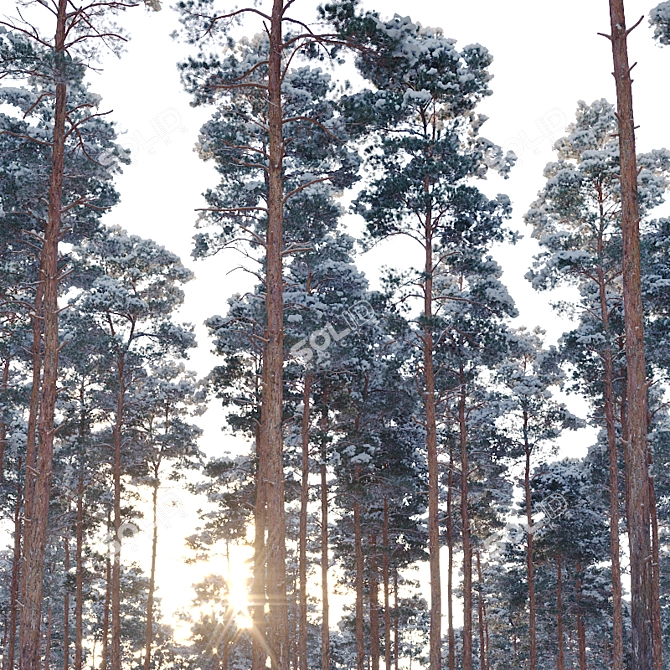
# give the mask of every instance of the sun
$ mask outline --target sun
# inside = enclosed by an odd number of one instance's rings
[[[235,622],[238,628],[248,630],[253,628],[253,621],[250,615],[246,612],[238,612],[235,617]]]
[[[253,621],[249,611],[249,604],[247,587],[248,579],[247,579],[249,567],[245,556],[237,553],[230,552],[228,557],[229,561],[228,566],[228,574],[226,579],[228,588],[229,605],[234,612],[233,618],[238,628],[243,629],[251,629],[253,626]]]

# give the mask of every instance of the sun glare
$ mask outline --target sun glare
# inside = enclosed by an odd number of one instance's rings
[[[249,604],[247,588],[249,567],[245,556],[240,553],[232,552],[229,555],[228,575],[227,579],[228,585],[230,604],[235,613],[234,618],[236,625],[242,629],[249,629],[253,627],[253,622],[249,610]]]
[[[251,618],[248,613],[239,612],[235,617],[235,621],[238,628],[243,629],[251,629],[253,626],[253,622]]]

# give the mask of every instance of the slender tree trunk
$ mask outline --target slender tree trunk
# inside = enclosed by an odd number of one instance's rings
[[[581,572],[581,564],[577,562],[576,569],[577,577],[576,584],[577,625],[578,646],[579,658],[579,666],[580,670],[587,670],[586,651],[586,635],[581,602],[581,589],[582,585]]]
[[[439,513],[439,471],[437,449],[436,405],[435,396],[435,380],[433,358],[433,330],[432,317],[433,295],[432,216],[429,210],[426,215],[424,242],[425,248],[424,323],[423,330],[423,356],[425,383],[425,409],[428,473],[428,525],[430,580],[430,624],[429,663],[432,670],[441,670],[441,646],[442,642],[441,627],[441,603]]]
[[[7,426],[4,420],[4,416],[0,413],[0,483],[3,479],[4,467],[4,457],[6,445]],[[0,383],[0,398],[4,398],[4,397],[8,389],[10,362],[9,356],[3,361],[2,376]]]
[[[263,470],[265,460],[262,456],[262,433],[259,428],[256,433],[257,468],[256,477],[256,497],[254,515],[254,565],[251,592],[251,605],[253,624],[252,651],[252,670],[265,670],[267,654],[265,605],[266,601],[265,584],[266,580],[265,537],[266,520],[265,489]]]
[[[69,670],[69,646],[70,648],[69,637],[70,601],[68,587],[66,587],[64,597],[63,637],[63,670]],[[64,566],[67,575],[70,569],[70,555],[69,536],[64,539],[64,551],[65,557]]]
[[[383,527],[383,544],[382,567],[384,595],[384,641],[385,663],[385,670],[391,670],[391,622],[390,599],[389,568],[389,555],[390,551],[389,538],[389,510],[388,497],[384,496]]]
[[[282,421],[283,399],[283,273],[282,262],[283,240],[283,160],[284,152],[282,98],[282,51],[283,47],[282,26],[284,0],[274,0],[269,29],[268,94],[269,161],[268,172],[269,187],[266,250],[266,296],[267,324],[265,354],[263,364],[266,371],[266,383],[262,392],[262,427],[265,464],[267,519],[267,588],[269,603],[269,629],[268,642],[273,670],[287,670],[289,649],[288,612],[286,593],[286,530],[284,502],[283,439]]]
[[[558,647],[557,670],[565,670],[564,640],[563,637],[563,607],[562,588],[563,584],[562,573],[562,557],[559,551],[557,558],[557,625]]]
[[[7,666],[7,649],[9,634],[9,621],[6,612],[3,616],[3,631],[2,650],[3,648],[2,666],[3,670],[6,670]]]
[[[52,158],[49,193],[48,216],[42,249],[40,281],[43,285],[44,371],[40,396],[40,407],[38,423],[39,445],[30,514],[30,523],[26,525],[26,541],[22,574],[24,583],[20,633],[20,670],[38,670],[40,658],[40,624],[42,608],[43,577],[52,476],[54,437],[54,418],[57,390],[59,344],[58,321],[58,295],[59,275],[58,260],[61,231],[62,198],[65,146],[66,104],[67,91],[65,77],[61,75],[65,58],[66,0],[58,0],[57,21],[55,40],[56,74]]]
[[[453,617],[453,570],[454,548],[453,509],[453,469],[454,465],[453,454],[453,450],[450,444],[448,481],[447,492],[447,541],[448,555],[447,596],[448,618],[449,663],[449,670],[455,670],[456,666],[455,661],[455,637]]]
[[[369,589],[370,611],[370,644],[371,666],[372,670],[379,670],[380,662],[380,628],[379,605],[378,580],[377,539],[375,534],[370,534],[369,539],[370,544],[369,565]]]
[[[158,474],[158,467],[154,468],[154,478],[152,496],[152,523],[153,529],[151,563],[146,616],[145,646],[144,670],[150,670],[152,659],[153,623],[154,598],[158,535],[157,500],[159,484]]]
[[[110,618],[110,609],[112,594],[112,567],[111,550],[112,542],[108,543],[106,562],[106,588],[104,605],[103,622],[101,660],[100,670],[107,670],[108,658]],[[111,509],[107,520],[107,527],[111,528]]]
[[[610,523],[610,551],[612,574],[613,615],[612,619],[614,648],[612,670],[623,670],[623,622],[619,532],[619,483],[615,415],[614,417],[613,362],[612,348],[609,339],[610,329],[605,280],[602,268],[598,267],[598,272],[601,313],[601,318],[607,339],[607,344],[603,353],[604,371],[604,393],[606,425],[609,459],[609,501]]]
[[[529,604],[529,618],[530,670],[535,670],[537,665],[536,613],[535,583],[534,575],[532,512],[530,480],[531,456],[532,448],[528,439],[528,424],[529,418],[527,412],[524,408],[523,417],[524,446],[525,452],[524,487],[527,529],[527,569]]]
[[[322,634],[321,657],[322,670],[330,670],[330,639],[329,616],[329,581],[328,577],[329,565],[329,559],[328,498],[327,467],[327,457],[325,436],[328,426],[328,409],[324,392],[324,408],[322,418],[322,433],[320,474],[321,478],[321,574],[322,596]]]
[[[229,634],[224,635],[223,648],[223,654],[221,662],[221,670],[228,670],[229,660],[230,643]]]
[[[480,552],[476,551],[476,556],[478,579],[478,617],[479,639],[479,662],[480,670],[486,670],[487,663],[486,656],[486,645],[485,626],[483,589],[484,587],[482,573]]]
[[[117,397],[116,418],[113,433],[113,523],[114,536],[112,542],[113,552],[111,598],[111,670],[121,670],[121,546],[122,542],[121,491],[121,478],[122,462],[121,455],[122,439],[125,405],[125,356],[120,355],[117,365]]]
[[[26,467],[24,493],[24,547],[28,540],[27,532],[32,514],[32,504],[36,464],[37,424],[38,418],[41,381],[42,355],[42,321],[44,286],[43,280],[45,255],[41,254],[39,273],[40,279],[36,288],[34,309],[31,318],[31,326],[33,337],[31,356],[32,360],[32,379],[27,428],[26,451]],[[21,590],[23,602],[25,600],[25,580],[22,579]]]
[[[652,552],[650,540],[650,510],[647,457],[647,391],[644,343],[644,321],[641,286],[638,192],[632,89],[627,47],[627,32],[623,0],[610,0],[611,37],[617,96],[617,114],[619,125],[620,171],[622,211],[624,318],[625,316],[629,442],[625,446],[629,452],[630,523],[631,621],[633,670],[649,670],[653,664],[654,630],[648,623],[653,620],[653,597]]]
[[[398,571],[396,567],[394,571],[394,608],[395,612],[394,619],[394,664],[395,670],[399,670],[399,651],[400,647],[399,626],[399,614],[398,591]]]
[[[658,524],[658,518],[656,504],[654,477],[649,476],[649,490],[651,519],[652,541],[652,575],[653,615],[654,643],[653,648],[654,666],[654,670],[663,670],[663,649],[662,616],[660,602],[660,554]],[[651,458],[651,451],[649,451],[650,471],[652,467]]]
[[[356,670],[364,670],[365,666],[365,648],[363,622],[363,577],[364,567],[361,532],[360,507],[359,501],[355,499],[354,506],[354,518],[355,552],[356,576],[355,580],[356,590]]]
[[[51,604],[48,609],[47,624],[47,629],[45,642],[44,665],[44,670],[50,670],[50,655],[51,647],[52,625],[53,618],[52,613],[52,609]]]
[[[624,448],[623,449],[625,472],[625,517],[627,533],[630,541],[631,532],[630,527],[630,516],[629,506],[631,497],[630,494],[628,473],[630,472],[630,465],[629,461],[630,451],[627,447],[628,441],[627,403],[627,384],[624,384],[621,393],[620,416],[621,432],[621,440]],[[625,375],[625,367],[621,372]]]
[[[291,647],[291,657],[290,661],[292,669],[298,670],[300,660],[298,651],[299,619],[300,614],[297,599],[297,593],[299,589],[298,584],[298,575],[293,571],[293,578],[291,586],[292,599],[291,606],[291,610],[289,618],[289,631]]]
[[[461,387],[459,403],[459,420],[461,459],[461,507],[462,529],[463,559],[463,590],[464,612],[463,635],[463,670],[472,670],[472,573],[472,551],[470,539],[470,527],[468,503],[468,472],[467,431],[465,411],[466,397],[465,381],[463,369],[461,367],[460,376]]]
[[[84,476],[83,463],[80,463],[80,469],[77,487],[77,509],[76,532],[76,574],[75,578],[76,582],[75,589],[76,600],[75,607],[75,649],[74,670],[82,670],[83,662],[83,551],[83,508],[84,486]]]
[[[302,451],[301,505],[300,510],[299,533],[299,627],[298,654],[300,670],[308,670],[307,665],[307,523],[309,496],[309,438],[311,387],[312,379],[311,373],[306,372],[305,376],[303,394],[303,410],[301,431]]]
[[[21,534],[22,530],[21,515],[22,498],[21,479],[21,460],[19,457],[17,472],[16,499],[14,518],[14,540],[12,570],[10,592],[10,603],[9,640],[7,650],[7,656],[5,660],[5,666],[6,670],[14,670],[16,643],[17,624],[19,616],[19,596],[21,561]]]

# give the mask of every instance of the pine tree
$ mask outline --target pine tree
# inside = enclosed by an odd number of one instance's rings
[[[628,459],[629,531],[631,575],[633,670],[648,668],[662,669],[660,629],[656,609],[658,586],[651,564],[653,559],[650,533],[651,513],[647,440],[648,424],[647,386],[644,339],[644,320],[641,289],[638,177],[634,115],[633,110],[631,69],[629,65],[627,41],[628,33],[623,0],[609,0],[611,33],[608,37],[612,47],[617,97],[617,112],[620,166],[622,245],[622,275],[626,340],[627,399],[627,445]],[[648,626],[656,619],[656,625]]]
[[[85,165],[85,173],[104,182],[109,176],[104,166],[93,157],[100,155],[100,139],[109,140],[110,128],[93,109],[100,100],[81,90],[85,63],[96,52],[96,45],[106,48],[119,42],[120,35],[106,26],[109,15],[140,3],[111,0],[91,3],[81,2],[68,9],[67,0],[61,0],[49,9],[53,39],[44,35],[37,20],[33,25],[21,15],[1,21],[3,58],[2,75],[29,82],[33,90],[15,89],[10,93],[11,103],[24,107],[25,117],[50,117],[52,121],[47,132],[35,134],[27,121],[19,132],[4,127],[1,132],[29,142],[36,142],[46,149],[48,164],[48,198],[40,213],[43,226],[38,237],[39,255],[39,280],[35,297],[34,340],[34,389],[37,396],[37,343],[42,337],[44,344],[40,393],[31,403],[32,422],[40,433],[37,451],[30,436],[25,494],[27,517],[30,521],[25,530],[24,565],[22,580],[21,668],[36,670],[39,656],[39,623],[41,608],[43,559],[45,550],[55,433],[54,416],[57,397],[58,357],[59,352],[58,303],[59,285],[64,273],[58,246],[68,233],[67,218],[76,218],[77,213],[96,206],[101,194],[85,189],[74,193],[68,192],[66,183],[69,171],[78,162]],[[38,1],[29,4],[44,8]]]
[[[437,419],[435,367],[433,361],[435,342],[440,340],[439,326],[434,323],[441,299],[433,284],[445,261],[459,245],[468,244],[481,247],[503,236],[499,225],[510,207],[505,197],[490,201],[468,182],[471,177],[484,175],[488,166],[495,164],[505,172],[509,167],[493,144],[476,136],[482,121],[473,111],[479,101],[488,94],[490,54],[479,44],[457,51],[452,40],[447,39],[440,30],[429,29],[400,17],[384,22],[373,12],[358,17],[347,3],[327,5],[325,11],[342,35],[357,34],[369,44],[372,57],[363,52],[356,62],[360,73],[376,88],[350,96],[346,103],[352,124],[367,125],[373,134],[366,155],[372,178],[357,199],[357,210],[367,221],[370,238],[376,240],[404,234],[418,243],[426,259],[410,280],[421,297],[422,305],[417,334],[424,358],[421,364],[429,474],[429,533],[431,580],[431,668],[441,667],[441,595],[439,559]],[[463,653],[471,658],[469,646]]]
[[[580,298],[576,307],[579,318],[579,328],[564,335],[563,353],[573,364],[573,387],[593,398],[597,411],[592,420],[606,428],[609,450],[612,587],[614,602],[614,658],[618,668],[623,662],[621,585],[619,559],[619,517],[617,435],[617,405],[623,402],[616,378],[625,377],[623,314],[621,289],[622,245],[620,232],[621,200],[619,180],[619,151],[615,138],[617,124],[615,112],[608,102],[600,99],[590,105],[580,102],[575,123],[568,128],[569,134],[557,142],[558,162],[547,165],[545,172],[548,182],[526,217],[543,248],[528,276],[536,289],[547,289],[563,283],[579,286]],[[640,210],[643,215],[662,202],[669,168],[667,151],[661,150],[637,156],[640,167],[638,182]]]
[[[121,662],[121,581],[122,575],[120,551],[123,538],[122,480],[128,469],[128,451],[134,436],[128,429],[137,419],[138,408],[133,401],[133,388],[147,378],[147,363],[170,354],[185,358],[187,350],[195,344],[192,328],[177,325],[172,320],[172,313],[184,301],[180,285],[191,279],[192,273],[182,265],[177,257],[151,241],[128,235],[119,228],[112,228],[101,233],[98,237],[79,246],[75,251],[87,266],[88,288],[77,299],[78,307],[95,326],[100,334],[100,344],[109,351],[111,366],[106,370],[104,408],[111,428],[113,493],[113,554],[111,596],[112,600],[111,659],[112,670],[116,670]]]
[[[179,5],[190,43],[201,43],[201,38],[219,33],[224,37],[234,16],[262,17],[268,30],[251,40],[240,40],[225,58],[202,53],[181,66],[186,88],[194,94],[196,103],[216,102],[222,106],[207,131],[202,147],[202,157],[215,157],[222,180],[218,189],[208,192],[208,219],[221,226],[218,248],[245,240],[262,255],[266,318],[264,339],[261,426],[259,436],[259,467],[266,491],[261,502],[266,511],[269,615],[269,648],[273,667],[286,669],[289,650],[286,590],[283,448],[282,423],[284,346],[283,339],[283,257],[303,247],[287,243],[284,228],[285,208],[292,198],[314,184],[327,182],[341,189],[351,183],[356,166],[343,142],[346,138],[332,95],[333,83],[320,69],[293,66],[293,59],[315,49],[322,39],[299,20],[287,14],[292,2],[274,0],[268,12],[248,7],[219,14],[212,13],[208,3],[182,1]],[[200,236],[196,253],[204,253],[212,242]],[[253,660],[255,670],[262,668],[262,649]],[[290,33],[295,25],[305,28],[297,34]]]

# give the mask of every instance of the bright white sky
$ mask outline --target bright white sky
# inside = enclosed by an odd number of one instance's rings
[[[487,194],[508,193],[515,207],[511,225],[527,237],[514,247],[495,250],[505,270],[504,279],[520,309],[519,325],[541,326],[548,331],[548,340],[553,343],[565,328],[547,304],[549,296],[535,293],[523,278],[537,249],[521,219],[543,182],[542,169],[553,157],[551,146],[572,120],[578,99],[589,103],[601,97],[615,100],[610,43],[596,33],[609,31],[609,17],[607,0],[563,0],[557,3],[534,0],[412,0],[410,17],[426,25],[439,26],[461,46],[478,41],[494,54],[492,89],[495,93],[478,110],[490,117],[481,134],[516,154],[520,159],[507,182],[494,177],[480,185]],[[102,108],[111,110],[120,130],[125,131],[121,144],[133,150],[134,162],[117,181],[122,201],[106,218],[107,223],[121,225],[130,232],[155,239],[179,255],[195,271],[197,279],[187,286],[182,318],[197,324],[200,347],[192,356],[192,368],[205,375],[215,363],[202,323],[205,318],[226,311],[226,297],[247,287],[249,277],[239,272],[228,274],[240,261],[233,254],[195,263],[190,257],[195,209],[203,205],[201,193],[216,182],[212,166],[202,163],[192,150],[202,123],[210,116],[207,110],[189,108],[189,99],[180,86],[176,65],[190,50],[168,37],[177,26],[176,14],[167,7],[159,13],[132,11],[122,20],[132,38],[122,59],[105,61],[103,74],[91,76],[92,89],[103,96]],[[670,146],[670,126],[668,120],[670,48],[662,49],[653,44],[647,18],[630,37],[630,62],[640,61],[634,72],[634,97],[639,151]],[[184,497],[186,514],[175,514],[162,529],[158,579],[165,610],[169,612],[191,600],[190,583],[197,572],[226,569],[212,566],[186,570],[182,568],[182,538],[193,532],[195,517],[193,502]],[[374,287],[380,265],[403,265],[411,260],[406,248],[388,242],[359,260]],[[221,433],[222,413],[213,408],[204,419],[203,447],[210,456],[236,448],[234,439]],[[397,0],[365,0],[364,5],[387,15],[408,13],[408,3]],[[651,9],[659,0],[626,0],[629,26]],[[314,12],[316,0],[298,0],[294,8],[301,19]],[[588,444],[589,436],[571,437],[565,453],[576,453]],[[360,230],[360,223],[350,217],[351,230]],[[580,414],[579,402],[571,401],[572,410]],[[136,555],[147,556],[141,548]]]

